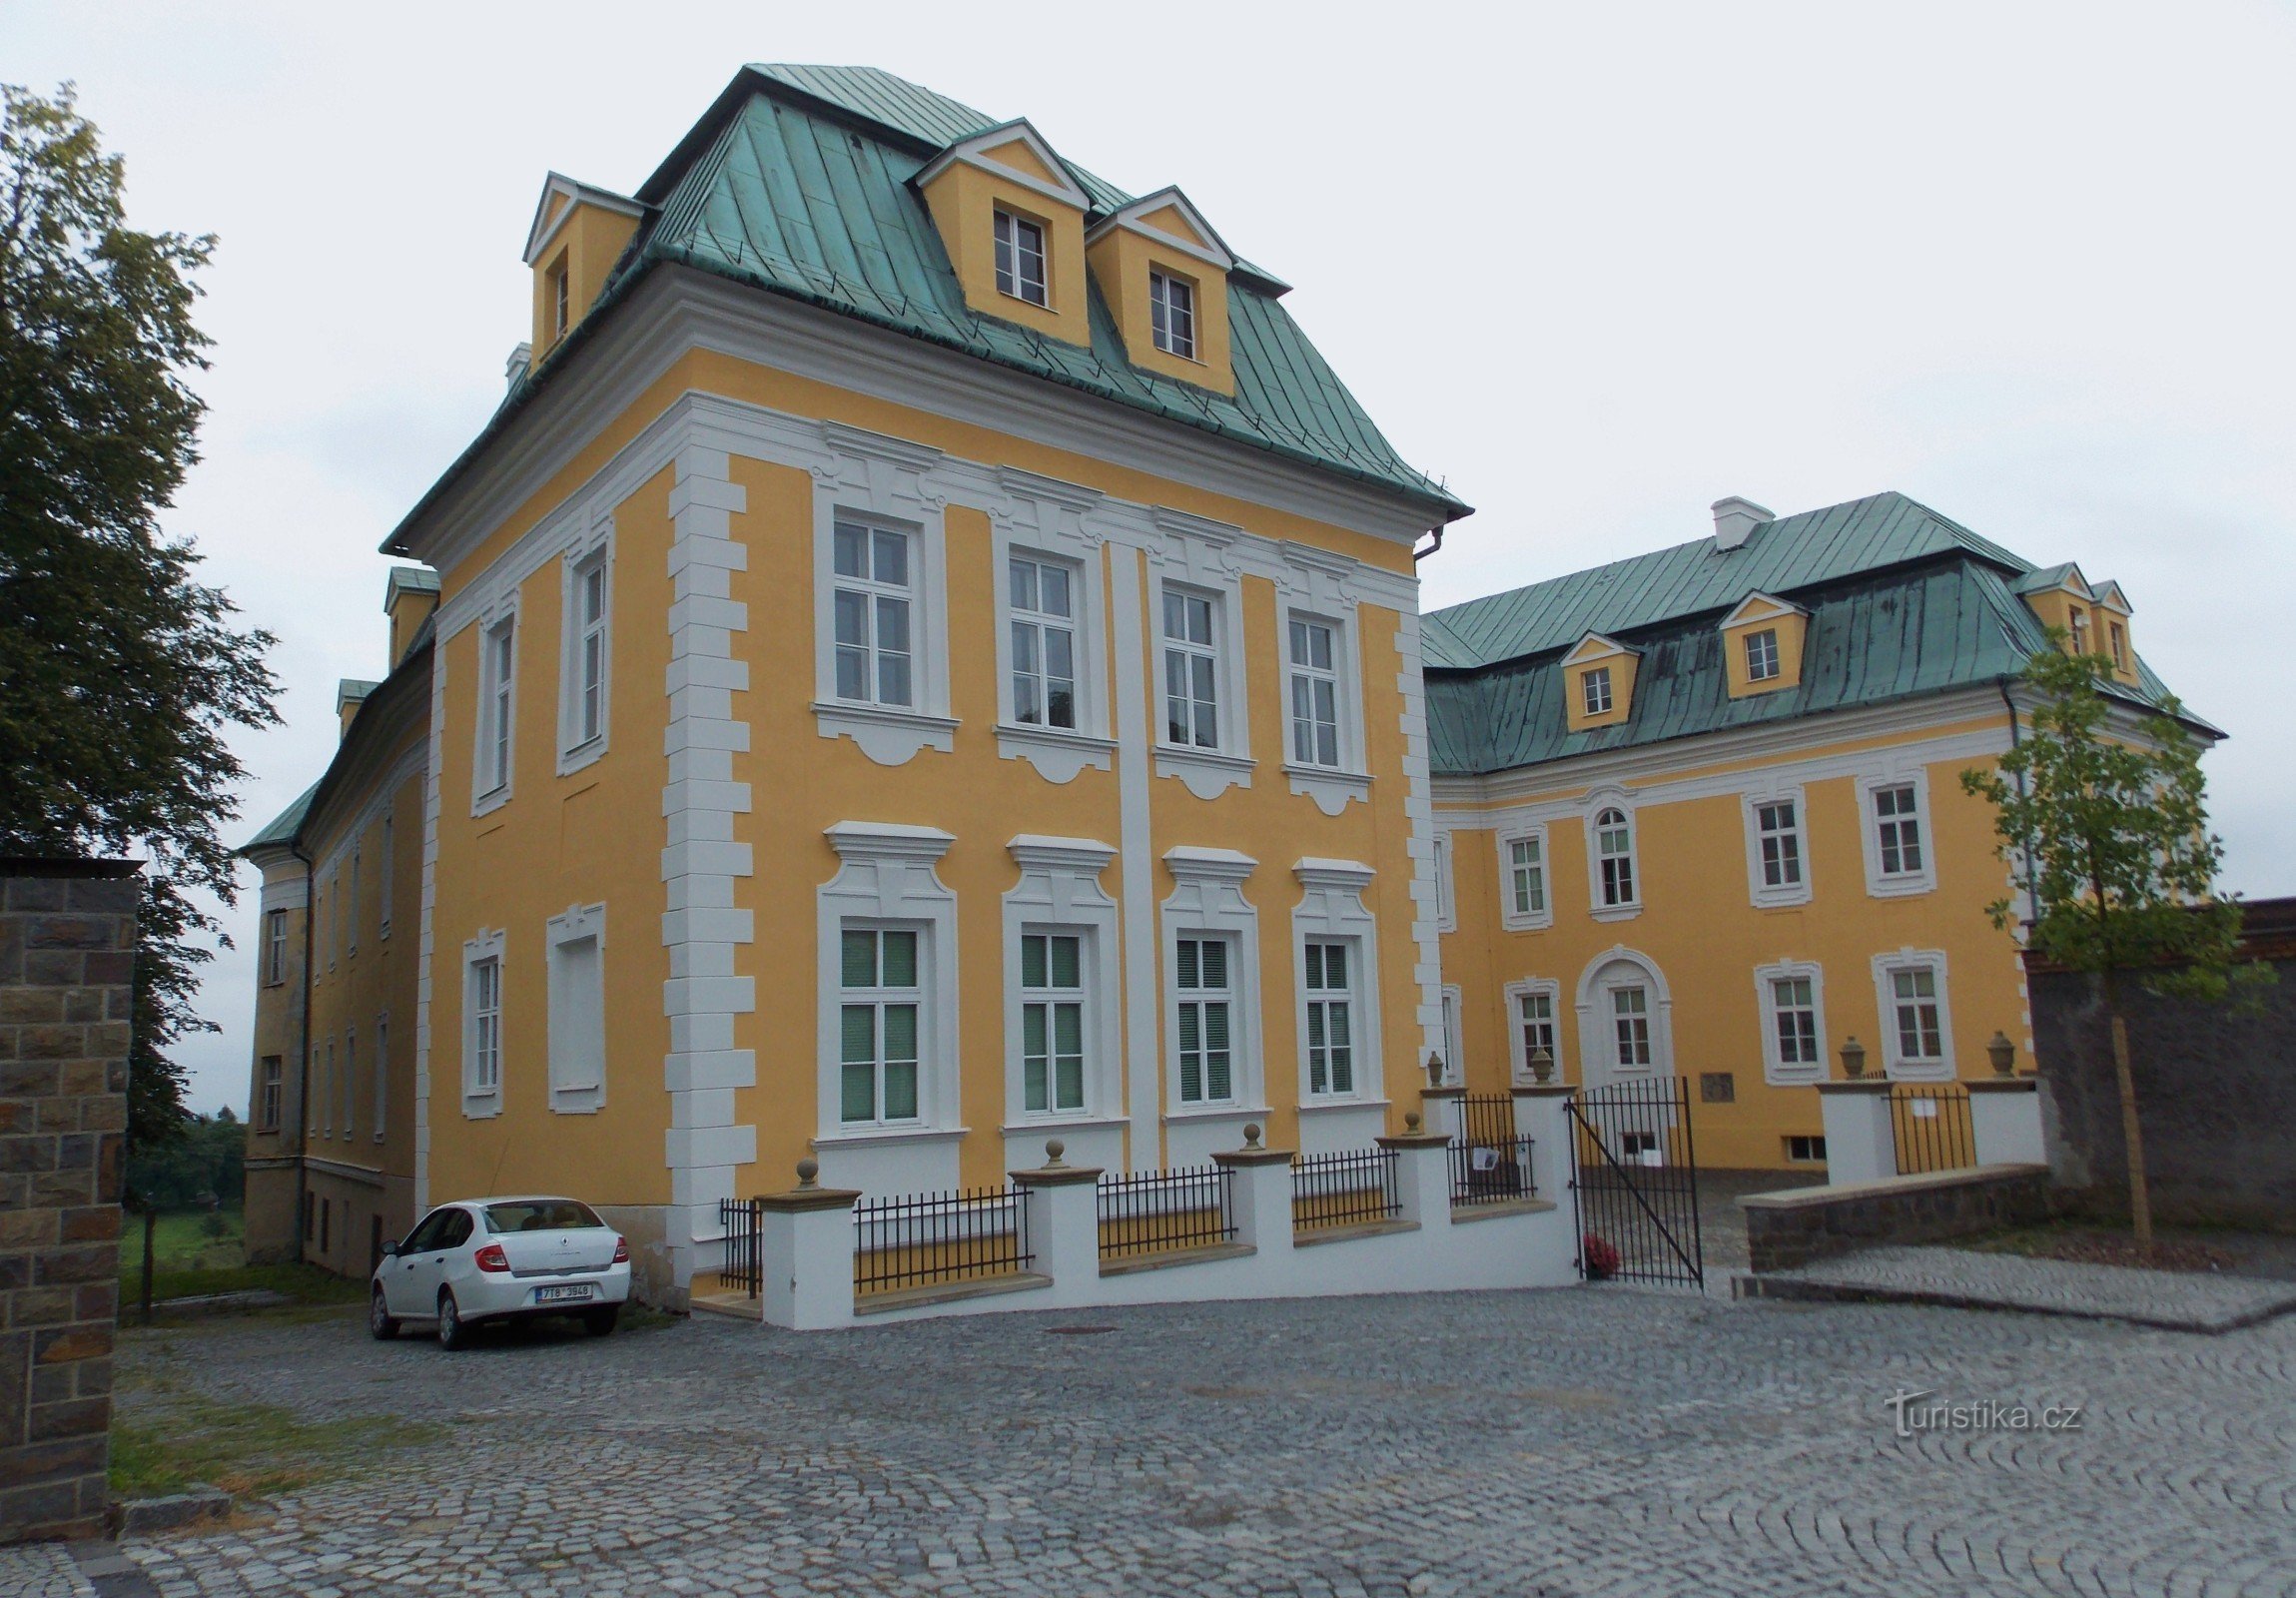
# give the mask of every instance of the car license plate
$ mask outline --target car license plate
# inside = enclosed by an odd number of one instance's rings
[[[536,1289],[536,1302],[547,1302],[589,1298],[594,1289],[588,1284],[546,1286]]]

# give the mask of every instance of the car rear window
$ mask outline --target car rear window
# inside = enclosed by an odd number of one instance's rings
[[[488,1232],[493,1233],[602,1227],[603,1223],[587,1205],[570,1199],[542,1199],[498,1202],[486,1205],[484,1214]]]

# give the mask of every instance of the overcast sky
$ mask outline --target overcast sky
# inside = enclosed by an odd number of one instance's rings
[[[2068,559],[2127,588],[2139,649],[2196,710],[2234,735],[2208,762],[2232,887],[2251,896],[2296,893],[2296,684],[2286,639],[2296,590],[2296,303],[2289,157],[2296,147],[2296,14],[2264,4],[1441,5],[1222,7],[831,5],[147,5],[11,0],[0,10],[0,79],[47,88],[68,77],[128,169],[133,224],[221,236],[200,321],[216,341],[203,461],[169,517],[254,622],[276,631],[287,726],[245,741],[244,838],[319,775],[335,743],[336,680],[384,671],[381,537],[482,423],[530,315],[522,242],[548,169],[626,192],[646,176],[745,60],[876,64],[1002,117],[1028,115],[1063,154],[1135,193],[1177,182],[1237,251],[1298,285],[1286,304],[1404,454],[1480,508],[1422,570],[1431,607],[1705,533],[1710,501],[1737,492],[1785,514],[1895,487],[2042,564]],[[246,1106],[255,908],[246,894],[205,996],[223,1034],[185,1046],[197,1107]]]

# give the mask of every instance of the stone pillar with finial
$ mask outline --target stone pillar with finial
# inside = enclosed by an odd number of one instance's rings
[[[756,1200],[762,1211],[760,1300],[763,1322],[798,1329],[817,1329],[850,1324],[854,1315],[854,1239],[853,1206],[862,1195],[857,1191],[825,1188],[818,1183],[819,1164],[809,1157],[797,1163],[797,1187]]]
[[[1999,1030],[1986,1046],[1993,1076],[1967,1082],[1974,1158],[1979,1166],[2048,1163],[2037,1076],[2016,1074],[2016,1046]]]
[[[1099,1264],[1099,1236],[1097,1186],[1103,1168],[1072,1166],[1065,1161],[1065,1142],[1056,1138],[1045,1142],[1045,1163],[1037,1169],[1010,1172],[1012,1183],[1023,1190],[1028,1210],[1029,1248],[1035,1260],[1026,1268],[1072,1286],[1097,1280]]]
[[[1243,1145],[1239,1150],[1215,1152],[1210,1159],[1229,1173],[1231,1206],[1236,1228],[1236,1241],[1264,1253],[1287,1251],[1292,1245],[1291,1151],[1267,1148],[1261,1143],[1261,1127],[1253,1123],[1243,1127]]]
[[[1394,1154],[1401,1222],[1427,1227],[1450,1224],[1450,1137],[1426,1128],[1417,1112],[1406,1114],[1404,1134],[1377,1138],[1378,1147]]]
[[[1458,1139],[1464,1136],[1464,1104],[1467,1094],[1462,1072],[1439,1053],[1430,1052],[1425,1065],[1428,1084],[1422,1091],[1422,1114],[1426,1130],[1447,1139]]]
[[[1891,1116],[1890,1083],[1887,1078],[1866,1076],[1867,1050],[1853,1034],[1840,1047],[1845,1080],[1817,1083],[1826,1146],[1829,1186],[1842,1186],[1886,1180],[1898,1176],[1895,1137]]]

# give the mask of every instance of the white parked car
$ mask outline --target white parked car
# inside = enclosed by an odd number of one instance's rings
[[[531,1196],[455,1201],[433,1208],[402,1241],[387,1244],[372,1279],[370,1328],[377,1339],[395,1338],[404,1320],[432,1320],[442,1348],[466,1347],[475,1323],[556,1314],[577,1315],[590,1335],[610,1334],[630,1290],[628,1243],[579,1199]]]

